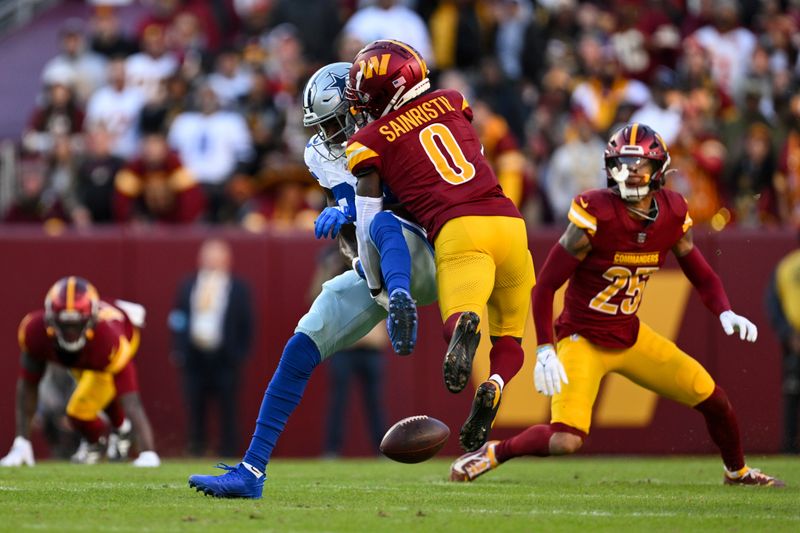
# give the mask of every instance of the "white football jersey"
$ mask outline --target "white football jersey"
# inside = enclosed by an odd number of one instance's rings
[[[325,158],[314,146],[318,142],[318,136],[314,135],[305,146],[304,157],[305,163],[311,173],[321,186],[332,191],[339,205],[349,209],[351,213],[355,214],[355,205],[354,201],[357,179],[349,171],[346,158],[342,157],[332,160]],[[318,149],[325,149],[321,144]]]

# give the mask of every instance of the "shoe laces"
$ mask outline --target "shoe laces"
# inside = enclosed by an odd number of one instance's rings
[[[222,462],[220,462],[214,467],[219,469],[224,470],[228,473],[236,471],[238,467],[236,466],[231,466],[226,464]]]

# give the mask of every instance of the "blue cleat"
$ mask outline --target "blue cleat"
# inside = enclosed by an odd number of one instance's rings
[[[263,487],[266,476],[261,472],[259,477],[241,463],[236,468],[220,462],[216,467],[228,471],[224,474],[219,476],[203,475],[193,475],[189,477],[189,486],[206,495],[222,498],[242,498],[261,499]]]
[[[387,319],[387,327],[392,346],[396,353],[400,355],[407,355],[413,352],[415,346],[417,334],[417,312],[415,303],[409,293],[402,289],[395,289],[389,297],[389,315]]]

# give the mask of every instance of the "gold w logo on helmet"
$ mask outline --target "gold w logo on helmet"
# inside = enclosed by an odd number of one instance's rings
[[[359,65],[365,79],[370,79],[375,74],[381,76],[386,75],[391,54],[381,54],[379,59],[377,55],[369,57],[368,60],[363,60],[359,61]]]

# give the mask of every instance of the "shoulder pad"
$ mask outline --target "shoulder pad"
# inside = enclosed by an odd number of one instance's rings
[[[586,231],[590,236],[594,236],[597,230],[599,220],[604,220],[614,216],[613,207],[611,203],[613,200],[613,193],[605,189],[594,189],[577,195],[572,201],[568,214],[568,219],[576,226]]]

